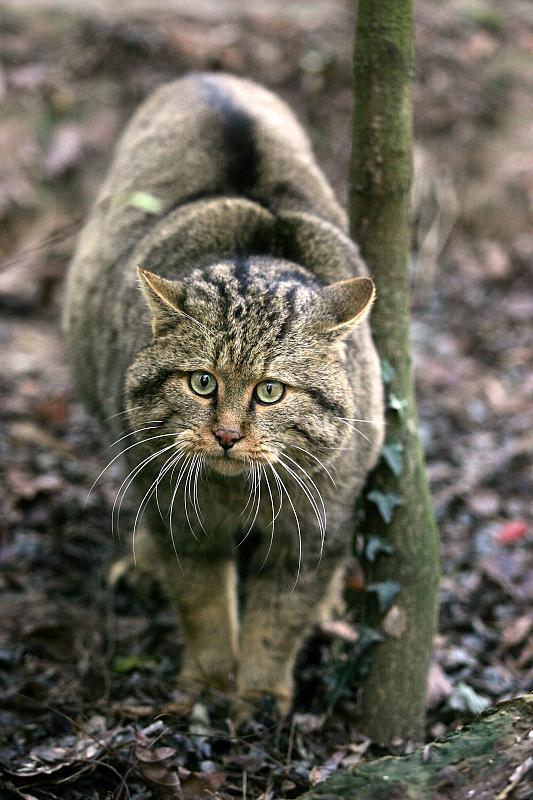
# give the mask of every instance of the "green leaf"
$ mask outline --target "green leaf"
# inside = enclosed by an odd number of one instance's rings
[[[381,367],[382,380],[385,385],[390,384],[395,376],[395,370],[387,359],[383,358],[381,361]]]
[[[377,597],[380,613],[385,614],[389,609],[401,589],[401,585],[396,581],[389,579],[385,581],[367,584],[366,591],[375,593]]]
[[[402,419],[403,419],[406,405],[407,407],[407,402],[405,399],[401,399],[394,393],[390,391],[388,398],[388,408],[397,412]]]
[[[145,191],[136,191],[130,196],[128,205],[139,209],[149,214],[157,215],[162,213],[163,209],[162,201],[157,197]]]
[[[381,455],[389,468],[397,478],[401,475],[403,468],[401,455],[403,451],[403,444],[399,442],[391,442],[386,444],[382,448]]]
[[[155,661],[151,659],[136,655],[127,655],[125,656],[116,656],[113,660],[113,670],[116,672],[125,674],[130,673],[136,670],[153,670],[156,665]]]
[[[385,554],[390,555],[394,553],[394,548],[392,544],[379,536],[371,535],[366,539],[364,553],[367,560],[373,562],[379,554]]]
[[[402,498],[392,492],[384,493],[377,490],[373,490],[367,494],[367,499],[374,503],[378,508],[380,514],[383,520],[388,524],[392,521],[395,508],[396,508],[404,504]]]

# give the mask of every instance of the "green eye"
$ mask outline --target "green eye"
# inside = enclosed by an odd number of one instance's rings
[[[189,375],[189,385],[193,392],[203,397],[213,395],[217,387],[217,382],[215,377],[211,373],[204,371],[195,371]]]
[[[275,403],[281,400],[285,391],[285,385],[279,381],[271,380],[266,380],[259,383],[254,389],[254,393],[256,400],[263,404],[270,404]]]

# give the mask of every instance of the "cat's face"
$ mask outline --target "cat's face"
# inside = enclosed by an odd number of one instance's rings
[[[128,371],[126,392],[131,424],[139,439],[154,436],[149,445],[153,451],[166,447],[169,458],[182,452],[200,457],[203,464],[221,475],[233,476],[249,469],[250,465],[281,465],[298,475],[299,464],[311,473],[336,455],[352,434],[346,421],[358,415],[344,362],[343,336],[366,315],[375,294],[370,278],[355,279],[324,288],[313,282],[307,273],[291,263],[256,258],[249,261],[225,262],[194,273],[186,283],[168,282],[148,272],[141,272],[141,283],[152,313],[154,339],[138,356]]]

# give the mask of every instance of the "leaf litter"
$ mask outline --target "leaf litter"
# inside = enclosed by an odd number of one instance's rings
[[[117,134],[137,103],[154,87],[188,69],[230,69],[263,81],[286,96],[309,126],[321,164],[341,197],[346,197],[352,20],[346,3],[315,4],[316,27],[276,9],[258,15],[238,14],[228,22],[224,0],[215,2],[206,18],[199,7],[181,18],[176,11],[130,11],[127,2],[105,19],[93,7],[50,14],[4,6],[0,9],[1,91],[6,112],[1,131],[0,200],[1,427],[0,448],[0,795],[29,800],[94,800],[162,798],[296,797],[331,772],[382,753],[357,730],[357,699],[368,656],[380,635],[401,635],[401,587],[377,584],[373,589],[386,611],[381,634],[360,624],[365,575],[354,561],[345,584],[346,612],[317,631],[299,658],[294,715],[279,722],[267,705],[248,723],[236,726],[225,696],[193,697],[177,690],[174,679],[182,648],[173,615],[155,586],[142,598],[123,582],[111,590],[105,579],[110,564],[126,548],[109,537],[109,516],[120,473],[111,473],[84,504],[106,448],[73,393],[58,332],[63,279],[76,235],[105,170]],[[533,413],[530,276],[533,248],[527,139],[522,121],[533,90],[533,70],[523,58],[530,53],[533,33],[522,4],[511,2],[495,28],[471,17],[471,3],[417,3],[418,66],[415,87],[417,141],[425,163],[424,207],[415,206],[413,252],[413,344],[422,431],[442,538],[443,570],[441,616],[430,679],[428,738],[456,729],[487,705],[533,689],[532,603],[533,591],[531,436]],[[366,539],[367,559],[395,558],[386,540]],[[526,782],[532,766],[526,760],[513,774],[502,798]],[[391,443],[384,456],[395,475],[401,470],[402,451]],[[149,214],[157,209],[158,197],[138,196],[131,200]],[[375,498],[383,514],[394,514],[394,498]],[[403,411],[401,398],[392,398],[398,414]],[[431,261],[428,241],[438,243]],[[384,380],[393,378],[384,363]]]

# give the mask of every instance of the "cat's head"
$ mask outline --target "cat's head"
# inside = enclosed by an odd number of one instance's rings
[[[148,303],[153,335],[150,344],[140,352],[128,370],[126,396],[131,425],[139,438],[150,439],[150,449],[164,451],[169,458],[182,452],[202,456],[203,462],[217,473],[230,476],[246,471],[251,463],[282,465],[296,471],[295,461],[311,473],[338,454],[353,434],[346,421],[358,415],[349,376],[344,340],[367,315],[376,293],[370,278],[353,278],[325,286],[314,280],[307,271],[287,261],[256,257],[219,263],[193,273],[184,281],[169,281],[147,271],[139,269],[139,283]]]

